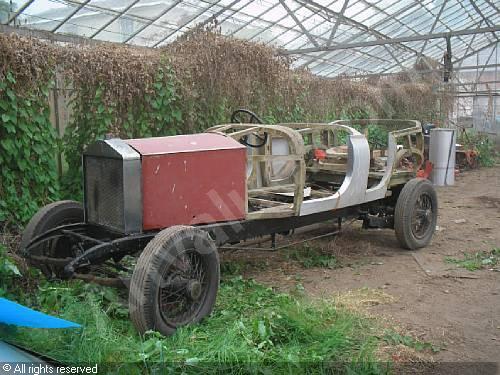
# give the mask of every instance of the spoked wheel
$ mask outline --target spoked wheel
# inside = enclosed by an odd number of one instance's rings
[[[182,226],[174,226],[161,231],[146,247],[139,258],[131,279],[129,298],[130,317],[139,332],[143,333],[149,330],[156,330],[165,335],[173,334],[178,327],[188,324],[198,322],[212,311],[214,305],[219,284],[220,272],[218,253],[214,243],[204,231],[192,227]]]
[[[162,283],[159,290],[160,313],[164,321],[173,326],[179,326],[187,324],[191,322],[205,299],[208,291],[207,276],[206,277],[207,265],[204,259],[193,249],[187,249],[185,253],[178,256],[171,266],[167,267],[162,276]]]
[[[405,248],[413,250],[427,246],[430,242],[434,233],[437,221],[438,206],[436,193],[431,183],[425,179],[412,179],[403,188],[398,198],[395,213],[395,229],[396,235],[401,245]]]
[[[424,238],[429,231],[430,227],[432,223],[433,214],[432,199],[430,195],[426,193],[422,193],[415,203],[415,208],[412,217],[412,231],[415,237],[419,239]]]
[[[21,254],[24,254],[24,250],[31,240],[49,230],[62,225],[83,222],[84,218],[84,213],[82,205],[78,202],[67,200],[65,201],[60,201],[49,204],[41,208],[32,218],[26,227],[22,235],[20,246]],[[65,258],[73,256],[72,251],[72,243],[68,238],[64,237],[55,239],[40,245],[30,251],[30,255],[38,255],[56,258]],[[63,268],[39,263],[32,260],[28,260],[31,265],[37,267],[43,272],[46,277],[50,277],[54,276],[63,277]]]

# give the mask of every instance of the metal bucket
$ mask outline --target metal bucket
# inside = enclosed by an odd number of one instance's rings
[[[434,185],[441,186],[454,185],[455,167],[455,146],[456,142],[454,129],[440,128],[430,129],[430,132],[429,160],[433,165],[433,169],[431,175],[431,180]]]

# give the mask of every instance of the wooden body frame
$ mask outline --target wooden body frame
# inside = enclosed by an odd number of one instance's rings
[[[424,143],[421,124],[417,121],[409,120],[377,119],[362,119],[360,120],[341,120],[330,123],[284,123],[275,125],[253,124],[226,124],[215,126],[206,131],[227,135],[238,141],[253,139],[267,140],[261,147],[249,148],[248,161],[250,170],[247,176],[247,220],[277,218],[304,215],[361,204],[383,198],[390,194],[390,187],[403,184],[415,177],[423,162]],[[386,154],[387,161],[383,172],[370,172],[370,160],[374,152],[368,145],[368,128],[370,124],[382,126],[389,130]],[[316,161],[310,166],[305,161],[317,147],[325,148],[339,146],[339,132],[346,132],[348,152],[346,153],[347,163],[339,164]],[[327,179],[336,177],[343,182],[337,192],[314,191],[307,201],[304,197],[304,188],[306,187],[307,173],[320,173]],[[277,162],[288,164],[290,174],[281,179],[273,178],[273,167]],[[285,139],[288,145],[288,151],[286,155],[273,154],[273,142],[276,138]],[[403,170],[398,169],[402,159],[410,157],[413,162],[410,167]],[[287,193],[293,197],[293,202],[283,203],[278,198]],[[259,205],[259,209],[249,210],[249,206]],[[361,132],[354,128],[358,124]]]

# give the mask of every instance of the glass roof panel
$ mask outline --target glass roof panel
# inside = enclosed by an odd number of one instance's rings
[[[43,7],[39,2],[33,1],[35,2],[26,2],[23,4],[17,4],[13,9],[18,9],[23,6],[27,6],[17,18],[16,25],[26,26],[34,29],[45,30],[52,30],[62,22],[69,16],[79,9],[81,1],[74,4],[67,4],[54,1],[46,1]]]
[[[49,0],[50,1],[54,1],[66,3],[86,3],[87,7],[104,10],[116,10],[114,11],[123,10],[131,4],[137,2],[134,0],[126,0],[122,1],[110,0],[89,0],[91,1],[79,0]]]
[[[268,12],[261,16],[262,19],[268,21],[272,23],[274,23],[278,20],[288,16],[288,14],[286,10],[281,6],[277,6],[277,7],[270,9]]]
[[[302,35],[299,36],[299,37],[290,42],[291,43],[286,44],[286,48],[293,49],[298,48],[304,46],[304,48],[312,47],[312,45],[309,45],[309,40],[306,36]]]
[[[144,18],[151,19],[155,18],[155,15],[160,14],[165,11],[172,7],[176,2],[172,0],[158,0],[153,2],[150,0],[140,0],[133,5],[127,13],[127,14]]]
[[[390,19],[387,24],[378,28],[382,33],[391,35],[392,34],[404,32],[408,32],[408,28],[404,26],[403,26],[398,22],[392,22]],[[404,28],[403,29],[403,30],[400,29]]]
[[[135,22],[129,18],[120,18],[112,22],[101,31],[95,29],[94,33],[98,32],[94,39],[108,41],[119,43],[123,43],[131,36],[133,31],[132,27],[134,23],[143,25],[145,24],[135,21]],[[142,39],[139,43],[145,42]]]
[[[154,47],[170,43],[185,32],[213,16],[218,20],[222,33],[240,38],[263,42],[285,49],[296,50],[294,66],[307,66],[320,75],[363,72],[373,73],[391,71],[411,66],[420,53],[441,61],[446,45],[443,39],[420,40],[388,45],[367,45],[357,48],[338,49],[338,44],[347,45],[374,40],[476,29],[500,24],[497,1],[491,0],[411,0],[257,0],[14,0],[10,1],[13,9],[9,15],[0,17],[0,21],[7,25],[81,36],[100,40]],[[481,34],[452,36],[453,59],[459,59],[466,54],[472,54],[499,39],[500,31]]]
[[[333,27],[331,23],[327,21],[322,22],[315,25],[311,28],[309,30],[312,34],[316,36],[327,40],[330,34]]]
[[[316,0],[315,2],[320,5],[329,9],[335,12],[340,12],[343,6],[345,0],[334,0],[336,1],[328,0]]]
[[[360,33],[360,30],[356,29],[354,29],[350,26],[343,24],[339,24],[337,31],[334,38],[334,42],[337,43],[342,43],[352,38]],[[366,34],[360,34],[365,36],[366,38]]]
[[[255,16],[266,12],[269,11],[269,5],[264,3],[260,1],[251,1],[241,9],[241,12],[244,13]]]
[[[355,20],[368,26],[369,27],[375,23],[385,18],[386,16],[384,13],[378,12],[373,8],[368,8],[363,11],[352,17]]]
[[[379,5],[380,8],[385,10],[388,14],[393,15],[403,9],[410,5],[411,5],[412,1],[410,0],[397,1],[387,0],[383,0]]]
[[[105,13],[84,7],[77,11],[70,19],[60,26],[58,32],[73,34],[80,36],[88,37],[92,36],[115,17],[112,13]],[[122,31],[119,27],[115,30],[113,30],[113,34],[120,35]]]
[[[345,11],[344,15],[347,17],[352,17],[359,14],[365,10],[366,10],[368,6],[359,1],[356,2],[349,2],[349,4]]]
[[[417,23],[421,22],[422,19],[428,18],[434,20],[434,19],[431,15],[431,18],[429,14],[424,8],[420,8],[413,11],[402,17],[397,17],[398,21],[407,26],[410,27],[414,24]]]
[[[263,32],[267,25],[263,23],[260,24],[256,23],[252,23],[252,25],[248,25],[247,27],[243,27],[239,29],[236,33],[232,34],[233,35],[238,38],[243,39],[249,39],[255,37],[259,35]]]
[[[129,39],[129,43],[138,45],[142,45],[150,47],[159,42],[164,38],[172,33],[176,32],[176,29],[162,26],[162,27],[153,24],[148,26],[134,36],[130,34],[126,37],[131,39]]]

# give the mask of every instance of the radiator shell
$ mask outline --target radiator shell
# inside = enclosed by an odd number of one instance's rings
[[[86,222],[99,225],[116,232],[125,234],[138,233],[142,231],[142,204],[141,181],[141,155],[121,139],[110,139],[108,140],[99,140],[90,145],[83,154],[84,191],[84,213]]]

